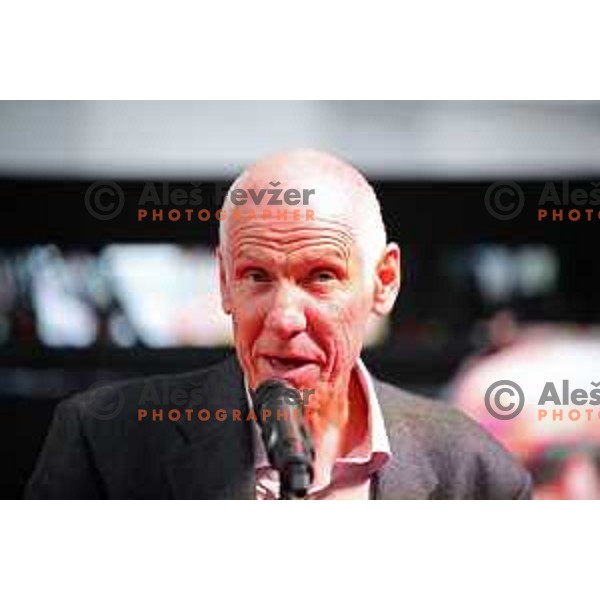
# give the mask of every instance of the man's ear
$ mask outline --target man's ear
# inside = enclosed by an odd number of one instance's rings
[[[373,302],[373,312],[380,316],[385,316],[391,311],[396,300],[401,284],[401,252],[399,246],[395,243],[389,243],[386,248],[384,253],[378,262],[375,269],[375,286]]]
[[[222,307],[225,313],[229,315],[232,311],[231,302],[231,297],[227,278],[225,260],[223,256],[221,245],[217,249],[217,254],[221,300]]]

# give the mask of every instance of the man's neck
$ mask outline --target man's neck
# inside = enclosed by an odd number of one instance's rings
[[[353,368],[343,394],[338,398],[330,400],[340,402],[340,411],[335,411],[330,419],[324,421],[308,418],[308,424],[314,444],[316,453],[315,466],[315,479],[319,480],[330,472],[337,458],[348,455],[353,449],[361,445],[368,434],[368,408],[366,395],[361,385],[357,368]],[[325,406],[319,414],[328,414]],[[340,414],[344,417],[339,418]]]
[[[361,385],[357,368],[352,371],[350,380],[348,398],[349,403],[348,416],[345,425],[340,447],[340,456],[344,456],[363,443],[368,434],[368,405],[365,391]]]

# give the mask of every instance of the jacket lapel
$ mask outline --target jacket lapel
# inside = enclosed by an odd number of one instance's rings
[[[254,451],[250,423],[246,421],[248,410],[242,373],[236,358],[232,356],[223,363],[198,375],[188,384],[191,400],[186,407],[194,410],[191,420],[183,419],[177,423],[179,437],[169,452],[163,459],[163,467],[172,495],[180,499],[255,499]],[[202,409],[210,410],[210,418],[204,422],[197,419],[197,412]],[[214,417],[218,409],[225,409],[226,418],[220,422]],[[233,421],[233,409],[241,410],[242,421]]]
[[[437,496],[438,482],[437,477],[432,469],[429,457],[410,429],[409,421],[406,417],[407,405],[410,401],[401,390],[374,378],[374,387],[381,407],[392,454],[391,458],[379,473],[376,498],[381,499],[424,499],[433,498]]]

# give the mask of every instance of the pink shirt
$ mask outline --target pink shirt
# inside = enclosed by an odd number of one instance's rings
[[[331,471],[319,485],[313,484],[309,490],[306,499],[369,499],[371,479],[376,472],[381,469],[391,456],[389,443],[381,410],[370,375],[360,358],[356,367],[360,384],[367,401],[368,413],[368,435],[361,446],[353,449],[351,453],[337,459]],[[256,498],[263,500],[279,499],[279,474],[269,464],[261,437],[259,426],[255,421],[253,427],[255,442]],[[246,384],[247,397],[251,407],[251,398]]]

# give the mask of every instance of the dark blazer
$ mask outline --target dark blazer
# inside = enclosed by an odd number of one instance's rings
[[[84,392],[59,404],[36,468],[26,488],[26,497],[32,499],[108,498],[113,499],[254,499],[255,491],[253,424],[243,418],[248,412],[242,373],[236,356],[204,370],[178,375],[158,376],[127,381]],[[393,456],[376,478],[375,497],[381,499],[516,499],[530,497],[530,478],[508,453],[475,423],[446,405],[415,396],[383,382],[374,379],[375,389],[380,402]],[[196,416],[199,409],[208,409],[212,417],[202,422]],[[180,410],[180,421],[169,421],[168,410]],[[163,421],[151,421],[152,410],[163,411]],[[226,419],[219,421],[214,417],[218,409],[226,409]],[[148,410],[148,417],[138,422],[138,409]],[[241,410],[242,420],[234,421],[231,409]],[[185,409],[193,409],[193,418],[187,421]]]

